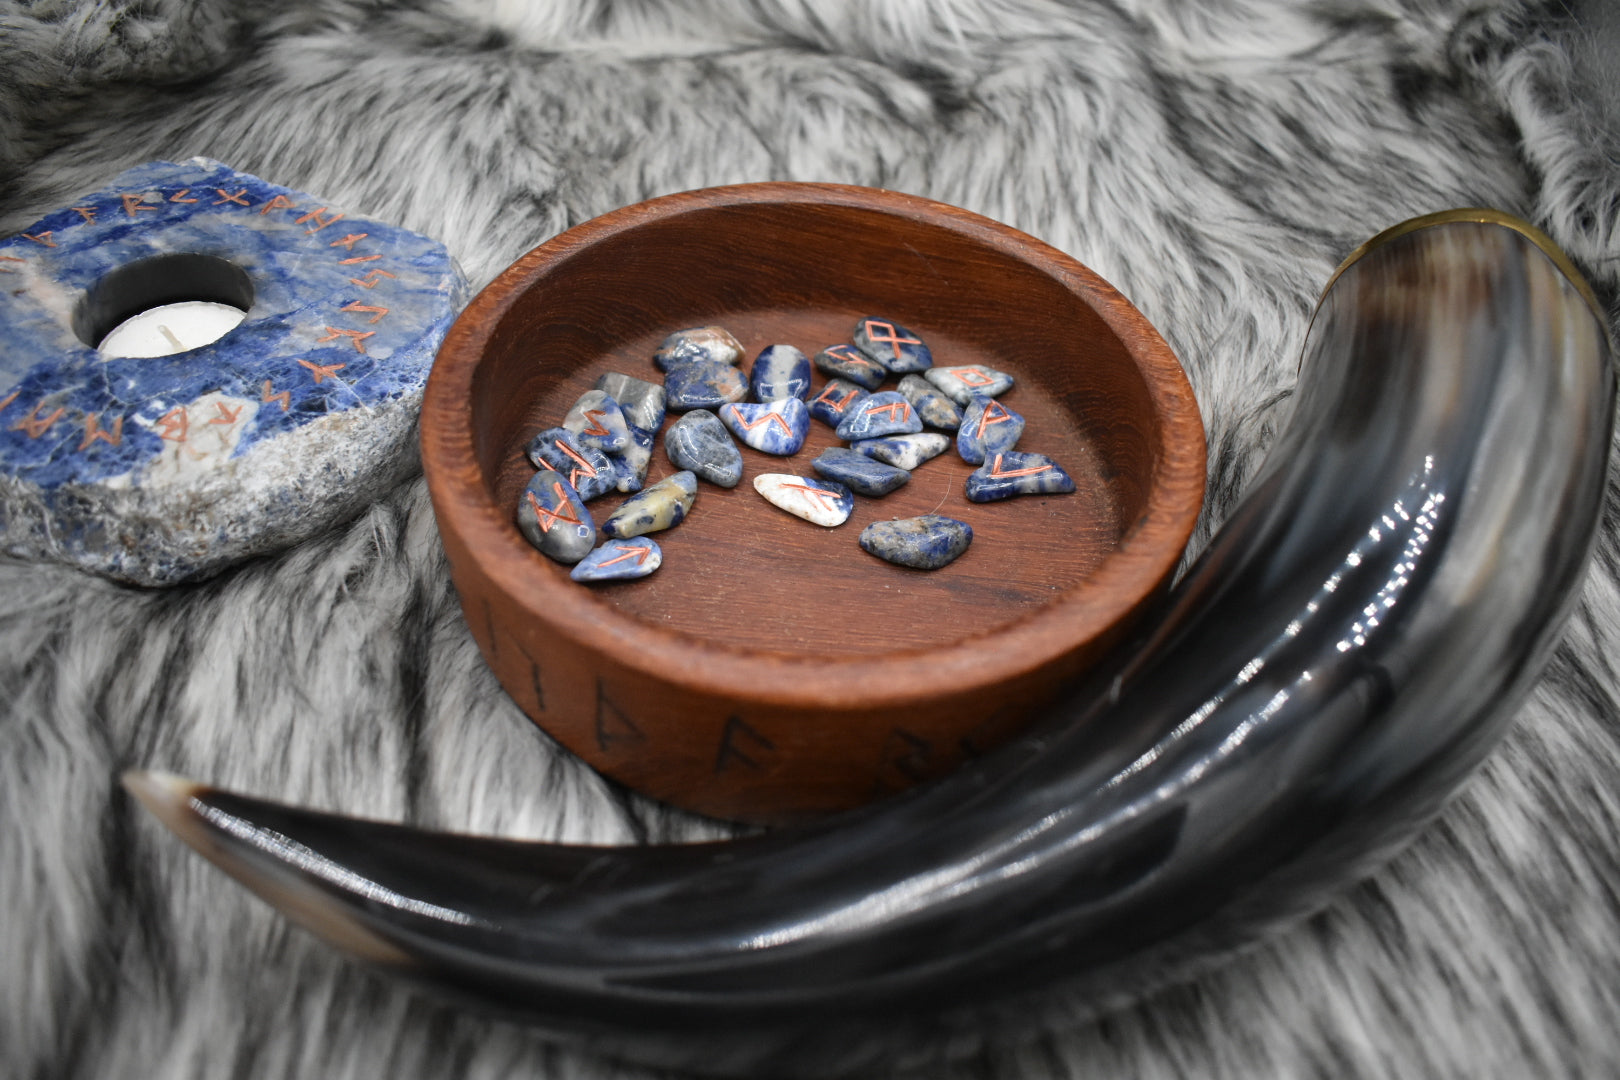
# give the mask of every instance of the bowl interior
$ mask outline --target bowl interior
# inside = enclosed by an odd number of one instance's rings
[[[1077,492],[973,505],[962,492],[970,467],[951,450],[916,469],[909,484],[881,500],[857,497],[855,513],[840,528],[820,529],[769,506],[751,488],[762,471],[815,476],[809,462],[838,439],[815,420],[806,447],[789,460],[743,448],[746,475],[735,490],[702,483],[695,508],[683,526],[654,535],[665,551],[663,568],[642,581],[586,588],[567,581],[567,569],[530,550],[529,571],[559,584],[546,594],[599,620],[616,617],[726,650],[836,659],[936,650],[1007,631],[1040,613],[1066,607],[1069,617],[1037,636],[1041,652],[1072,647],[1133,607],[1172,568],[1192,518],[1153,567],[1134,559],[1131,585],[1086,599],[1127,536],[1147,519],[1171,437],[1184,440],[1191,398],[1183,382],[1167,391],[1096,305],[1099,294],[1129,308],[1100,281],[1042,244],[968,214],[911,199],[896,208],[788,199],[687,205],[674,212],[617,215],[611,226],[578,229],[546,247],[490,328],[471,384],[469,421],[481,481],[521,546],[510,514],[533,471],[522,450],[535,431],[558,424],[574,400],[608,370],[659,382],[650,354],[670,331],[714,322],[730,329],[753,356],[767,344],[789,343],[809,354],[849,339],[858,317],[878,314],[901,322],[927,340],[939,365],[987,364],[1019,380],[1000,400],[1028,421],[1018,448],[1048,454],[1075,477]],[[969,521],[976,536],[967,554],[943,570],[925,573],[892,566],[862,552],[855,540],[866,523],[934,512]],[[674,472],[659,437],[648,483]],[[589,504],[599,523],[624,497],[610,494]],[[1136,349],[1155,348],[1182,379],[1162,342],[1149,330]]]

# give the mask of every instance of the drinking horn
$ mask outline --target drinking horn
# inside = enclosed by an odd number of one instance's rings
[[[1306,339],[1292,416],[1247,494],[1138,640],[1054,708],[1033,733],[929,786],[823,823],[716,843],[634,847],[575,846],[450,835],[279,806],[155,773],[130,774],[127,787],[185,841],[295,920],[348,952],[622,1057],[708,1073],[829,1074],[930,1059],[1055,1007],[1068,1017],[1125,1001],[1316,907],[1392,852],[1488,752],[1547,659],[1582,579],[1601,511],[1615,379],[1606,327],[1588,287],[1551,242],[1522,221],[1470,209],[1420,218],[1377,236],[1343,264],[1323,294]]]

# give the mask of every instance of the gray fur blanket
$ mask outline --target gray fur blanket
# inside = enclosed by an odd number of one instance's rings
[[[1494,205],[1537,222],[1568,250],[1607,301],[1620,283],[1620,93],[1603,65],[1620,40],[1612,11],[1521,0],[899,0],[889,5],[801,0],[272,0],[0,0],[0,236],[142,161],[202,155],[444,240],[479,287],[517,256],[568,226],[659,193],[751,179],[831,180],[914,191],[997,218],[1068,251],[1112,281],[1158,326],[1188,368],[1210,436],[1209,500],[1199,544],[1244,490],[1283,415],[1312,303],[1338,260],[1392,222],[1452,205]],[[464,627],[419,476],[330,534],[194,586],[139,591],[59,568],[0,561],[0,1073],[12,1077],[631,1077],[647,1072],[549,1044],[528,1029],[464,1012],[349,962],[286,922],[156,826],[118,788],[121,769],[156,767],[277,800],[448,829],[527,837],[624,842],[689,838],[714,828],[622,794],[547,741],[497,688]],[[1602,1076],[1620,1075],[1620,525],[1615,502],[1567,641],[1500,749],[1404,854],[1314,917],[1192,980],[1100,1018],[1056,1018],[1035,1041],[988,1040],[974,1055],[927,1068],[929,1077]]]

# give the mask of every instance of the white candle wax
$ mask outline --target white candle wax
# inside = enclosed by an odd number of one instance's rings
[[[100,354],[107,359],[127,357],[142,358],[165,356],[201,347],[219,339],[245,319],[246,312],[231,305],[205,301],[186,301],[156,307],[132,316],[107,334],[98,347]]]

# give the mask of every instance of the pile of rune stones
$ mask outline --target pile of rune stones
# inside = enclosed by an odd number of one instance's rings
[[[526,448],[538,472],[519,497],[519,530],[542,554],[571,567],[573,580],[590,582],[643,578],[661,566],[662,550],[647,534],[675,527],[692,511],[700,479],[731,489],[741,481],[745,464],[733,436],[755,450],[787,458],[803,447],[812,418],[833,427],[848,447],[830,447],[811,463],[817,478],[770,472],[754,476],[753,488],[772,505],[818,526],[841,526],[854,509],[854,495],[880,499],[909,481],[912,470],[949,448],[950,438],[933,430],[954,431],[957,453],[977,469],[966,480],[966,498],[980,503],[1027,494],[1061,494],[1075,490],[1071,476],[1048,456],[1014,450],[1026,421],[996,399],[1014,385],[1012,376],[982,365],[935,368],[930,350],[917,335],[892,320],[873,316],[857,321],[852,344],[833,345],[814,356],[814,366],[830,378],[812,398],[811,361],[795,346],[776,343],[760,351],[746,379],[738,367],[744,347],[718,325],[681,330],[668,336],[652,358],[664,375],[664,385],[608,372],[570,408],[561,425],[538,432]],[[972,541],[972,527],[950,516],[933,514],[869,524],[858,537],[864,551],[895,564],[923,570],[940,569],[961,555]],[[665,453],[680,472],[643,489],[665,410],[683,413],[664,435]],[[585,504],[610,490],[632,495],[600,525],[606,541],[597,546],[597,527]],[[878,389],[890,374],[900,376],[897,390]]]

